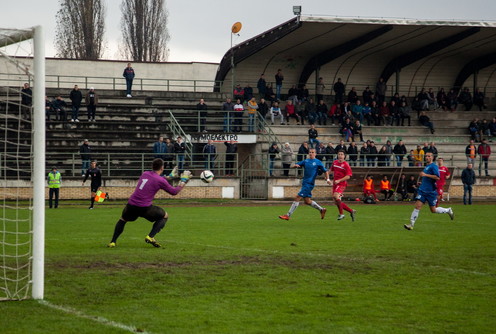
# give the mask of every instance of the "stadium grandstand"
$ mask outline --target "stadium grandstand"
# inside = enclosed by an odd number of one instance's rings
[[[307,87],[309,98],[315,98],[320,77],[324,85],[323,100],[329,108],[334,104],[336,95],[332,87],[340,78],[345,88],[344,100],[354,86],[360,99],[367,86],[374,94],[380,77],[384,79],[386,103],[397,93],[411,105],[422,90],[432,88],[436,94],[442,88],[456,91],[458,104],[455,111],[445,110],[434,103],[427,106],[426,111],[435,128],[434,134],[419,122],[416,112],[411,113],[411,126],[369,125],[363,121],[363,139],[374,141],[378,149],[390,141],[393,146],[401,139],[409,151],[425,143],[435,143],[438,152],[454,175],[447,192],[450,198],[462,197],[463,189],[459,176],[466,163],[465,149],[471,137],[468,128],[472,120],[492,122],[496,115],[496,23],[424,21],[299,16],[229,49],[219,64],[139,63],[133,65],[138,74],[135,80],[132,99],[125,98],[125,82],[120,75],[126,61],[82,61],[62,59],[47,59],[47,95],[50,100],[59,95],[67,102],[68,122],[52,119],[46,123],[46,170],[55,165],[64,177],[64,199],[87,198],[86,192],[81,190],[81,159],[78,147],[88,138],[92,149],[92,158],[98,161],[104,175],[104,186],[114,199],[127,198],[134,188],[135,180],[153,159],[152,147],[160,135],[173,140],[179,136],[186,139],[186,167],[198,175],[204,168],[202,148],[211,138],[217,149],[214,171],[217,180],[206,186],[197,179],[179,196],[187,198],[283,199],[292,197],[300,185],[295,169],[286,178],[283,174],[280,154],[276,157],[273,177],[269,176],[270,161],[267,149],[275,142],[281,148],[287,141],[293,150],[292,161],[296,161],[299,147],[308,137],[308,119],[303,126],[292,120],[283,125],[272,125],[270,118],[258,117],[253,131],[248,131],[248,113],[227,115],[221,110],[225,99],[233,97],[233,86],[252,87],[254,96],[259,99],[257,84],[261,74],[265,75],[266,83],[276,88],[275,75],[280,68],[284,76],[279,100],[284,111],[291,87],[298,90]],[[418,175],[421,166],[410,166],[405,156],[401,166],[397,166],[391,153],[391,163],[353,166],[354,176],[350,197],[360,196],[363,178],[367,174],[388,175],[394,186],[401,174]],[[76,83],[85,95],[90,87],[95,87],[100,97],[95,122],[87,122],[84,100],[80,113],[80,122],[71,122],[69,93]],[[336,146],[343,138],[338,120],[315,125],[321,142]],[[486,175],[483,170],[474,194],[476,198],[496,197],[496,179]],[[226,176],[224,142],[234,140],[239,144],[235,159],[235,176]],[[472,93],[478,88],[485,94],[482,111],[475,104],[469,109],[458,100],[465,87]],[[329,194],[323,180],[316,186],[315,197],[328,198]],[[0,75],[0,86],[15,85],[22,86],[23,82]],[[208,107],[205,124],[196,104],[203,98]],[[240,132],[225,126],[238,120],[243,124]],[[488,174],[496,176],[496,166],[490,157]],[[8,128],[15,119],[6,118],[2,120]],[[492,144],[493,135],[480,133]],[[363,143],[355,137],[359,149]],[[4,113],[5,104],[1,104],[0,109]],[[481,163],[477,159],[476,172]],[[178,153],[172,153],[175,162]]]

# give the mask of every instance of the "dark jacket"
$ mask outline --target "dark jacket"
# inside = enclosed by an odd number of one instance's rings
[[[179,142],[175,142],[174,145],[174,153],[183,154],[185,154],[184,153],[186,149],[184,142],[178,143]]]
[[[393,149],[393,153],[396,155],[400,156],[404,156],[407,152],[406,146],[404,144],[402,145],[396,144]]]
[[[462,182],[467,185],[471,185],[475,184],[476,180],[476,178],[474,170],[466,168],[462,171],[461,178]]]
[[[354,161],[356,161],[358,157],[358,148],[357,146],[349,145],[347,152],[348,156],[349,156],[349,160]]]
[[[307,148],[302,144],[299,148],[297,158],[298,161],[302,161],[305,160],[309,152],[309,149]]]
[[[70,94],[70,97],[69,97],[71,101],[73,106],[78,107],[80,108],[83,97],[81,92],[82,91],[73,89]]]
[[[123,75],[126,79],[127,80],[133,80],[135,76],[135,73],[133,68],[131,66],[130,68],[126,67],[124,70]]]
[[[279,152],[280,152],[278,148],[273,145],[269,148],[269,157],[272,159],[274,159]]]
[[[91,147],[87,144],[83,143],[80,147],[80,152],[82,161],[83,160],[91,160]]]

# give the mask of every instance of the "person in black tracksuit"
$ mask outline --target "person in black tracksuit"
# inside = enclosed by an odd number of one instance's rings
[[[89,209],[93,209],[96,194],[102,184],[102,176],[101,171],[97,166],[95,161],[92,161],[89,169],[86,171],[85,176],[83,180],[82,184],[83,186],[85,182],[90,176],[91,180],[91,203]]]

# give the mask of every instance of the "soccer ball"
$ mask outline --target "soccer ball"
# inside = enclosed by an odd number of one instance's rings
[[[214,179],[214,174],[209,170],[204,170],[200,175],[200,179],[205,183],[211,183]]]

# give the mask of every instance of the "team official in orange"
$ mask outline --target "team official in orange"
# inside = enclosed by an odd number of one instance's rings
[[[376,195],[376,192],[374,188],[373,179],[371,175],[367,175],[365,179],[364,180],[363,187],[363,191],[364,197],[373,196],[375,201],[378,201],[378,199]]]
[[[387,176],[385,174],[383,178],[381,181],[380,185],[381,193],[383,193],[385,197],[384,200],[390,200],[391,196],[393,195],[393,191],[391,188],[391,186],[390,181],[389,181]]]

